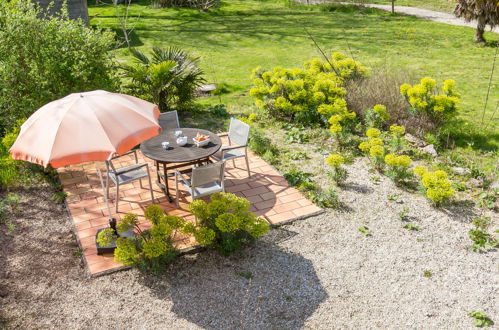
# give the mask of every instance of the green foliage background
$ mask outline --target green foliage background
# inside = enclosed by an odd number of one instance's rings
[[[64,16],[47,20],[37,18],[41,15],[30,1],[15,0],[10,2],[0,1],[0,131],[11,128],[17,119],[25,118],[44,104],[64,96],[70,93],[98,89],[115,90],[117,86],[115,75],[115,63],[112,56],[108,51],[115,45],[114,34],[107,32],[103,32],[86,26],[82,23],[68,20]]]

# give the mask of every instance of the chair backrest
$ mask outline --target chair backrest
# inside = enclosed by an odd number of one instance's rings
[[[122,157],[126,155],[134,154],[135,163],[138,164],[138,160],[137,151],[138,150],[134,149],[122,155],[117,155],[113,156],[110,160],[105,161],[106,165],[106,168],[108,173],[111,172],[115,174],[118,172],[114,165],[112,161],[118,158]]]
[[[229,133],[228,135],[231,142],[232,143],[243,146],[247,145],[249,137],[249,133],[250,127],[249,125],[241,121],[234,118],[231,118],[229,129]]]
[[[180,127],[177,110],[173,111],[172,111],[161,113],[158,119],[159,123],[159,124],[164,130],[168,130],[175,129]]]
[[[192,172],[191,181],[191,187],[197,187],[202,186],[209,183],[215,182],[219,182],[223,185],[224,175],[224,162],[218,162],[216,163],[210,164],[198,167],[193,168]]]

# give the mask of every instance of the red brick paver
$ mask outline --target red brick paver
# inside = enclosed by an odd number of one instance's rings
[[[235,168],[232,161],[226,163],[226,191],[247,198],[251,204],[251,210],[274,225],[290,221],[294,219],[318,213],[322,210],[308,200],[297,190],[289,186],[285,179],[275,169],[253,153],[249,151],[249,159],[251,175],[248,179],[244,158],[235,160]],[[115,262],[112,255],[96,255],[95,237],[97,230],[108,226],[108,215],[96,169],[96,166],[104,166],[99,163],[85,163],[77,165],[59,169],[59,176],[65,191],[68,195],[67,202],[73,221],[76,234],[83,250],[83,254],[90,274],[95,275],[105,273],[122,268],[122,264]],[[147,206],[152,204],[149,193],[147,180],[143,180],[144,189],[141,189],[138,182],[120,186],[119,213],[115,212],[115,187],[110,187],[110,205],[112,216],[120,220],[128,211],[137,214],[141,217],[141,227],[147,228],[149,224],[143,217],[143,211]],[[179,209],[175,208],[175,203],[168,203],[163,193],[156,183],[156,171],[151,160],[143,157],[139,151],[139,162],[147,161],[150,165],[155,199],[164,209],[167,214],[175,215],[184,217],[188,220],[193,221],[193,216],[188,211],[188,203],[192,200],[181,192]],[[178,235],[175,239],[176,246],[180,249],[192,248],[197,245],[194,239]],[[123,166],[128,165],[134,160],[130,157],[123,157],[116,165]],[[173,177],[170,181],[170,188],[174,187]],[[169,191],[174,198],[174,188]]]

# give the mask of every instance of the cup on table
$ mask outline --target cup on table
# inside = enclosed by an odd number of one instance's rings
[[[162,147],[165,149],[169,148],[169,142],[165,141],[166,142],[161,142]]]
[[[177,130],[176,132],[175,130],[175,136],[178,137],[182,136],[182,131],[181,130]]]

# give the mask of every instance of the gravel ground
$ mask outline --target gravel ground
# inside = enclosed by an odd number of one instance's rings
[[[397,329],[472,329],[472,319],[467,315],[470,310],[483,310],[499,324],[499,263],[497,251],[479,254],[468,250],[470,242],[467,237],[473,210],[457,206],[436,212],[423,198],[395,188],[387,178],[381,177],[377,184],[370,181],[371,174],[361,159],[349,166],[350,178],[340,196],[347,208],[341,212],[329,212],[275,229],[254,245],[229,258],[224,258],[211,251],[182,257],[161,276],[144,275],[135,270],[124,271],[93,279],[87,277],[80,260],[72,256],[76,246],[70,230],[70,222],[62,206],[54,207],[50,199],[52,193],[48,186],[23,194],[22,212],[11,216],[10,221],[16,224],[16,230],[11,232],[2,224],[0,231],[0,324],[6,323],[8,328],[133,329],[347,329],[370,328]],[[420,232],[403,229],[398,214],[405,205],[410,208],[409,221],[420,226]],[[371,236],[364,236],[356,229],[363,224],[370,228]],[[399,202],[388,201],[386,195],[400,193]],[[432,273],[431,279],[423,276],[425,269]],[[495,219],[495,230],[498,224],[497,214],[491,214]]]

